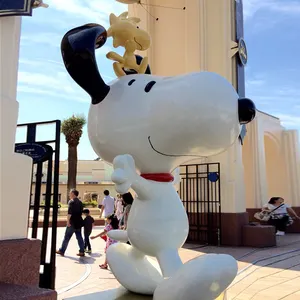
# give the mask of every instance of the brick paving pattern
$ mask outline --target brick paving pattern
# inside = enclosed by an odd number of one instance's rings
[[[257,300],[261,299],[268,300],[300,300],[300,234],[291,234],[284,237],[278,237],[278,246],[266,249],[258,249],[239,247],[204,247],[200,245],[195,245],[187,244],[184,249],[180,249],[180,256],[184,262],[207,253],[226,253],[231,255],[238,260],[239,274],[227,291],[227,300]],[[78,251],[77,242],[75,236],[71,240],[65,257],[57,256],[57,261],[56,288],[59,300],[65,299],[74,300],[84,299],[88,300],[99,299],[130,299],[134,300],[145,299],[151,299],[151,297],[143,297],[131,294],[126,296],[124,291],[109,270],[101,270],[98,265],[104,262],[104,252],[105,242],[100,238],[92,241],[93,253],[83,258],[79,258],[75,255]],[[64,233],[64,228],[58,228],[58,234],[57,245],[60,246]],[[97,227],[93,230],[95,234],[99,233],[104,227]]]

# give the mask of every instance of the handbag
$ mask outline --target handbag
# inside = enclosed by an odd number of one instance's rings
[[[294,222],[293,218],[289,216],[289,220],[288,221],[287,226],[291,226]]]
[[[254,218],[256,218],[256,219],[261,221],[268,222],[270,219],[272,213],[276,210],[283,205],[284,205],[284,203],[280,205],[271,211],[264,211],[258,212],[254,214]]]
[[[107,240],[107,235],[105,235],[100,237],[106,242]]]

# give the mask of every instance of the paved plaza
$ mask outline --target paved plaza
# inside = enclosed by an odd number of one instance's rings
[[[283,237],[278,237],[278,246],[272,248],[262,249],[222,247],[209,247],[187,244],[184,249],[180,249],[180,256],[184,262],[207,253],[227,253],[232,255],[238,260],[239,270],[239,274],[229,288],[226,293],[227,300],[257,300],[261,299],[268,300],[277,300],[281,299],[288,300],[300,300],[300,234],[291,234]],[[99,299],[117,299],[121,300],[130,299],[151,299],[151,297],[143,297],[131,294],[126,294],[109,270],[101,270],[98,265],[104,262],[104,241],[100,238],[92,241],[93,253],[83,258],[79,258],[75,255],[78,251],[77,241],[75,235],[70,242],[65,257],[57,256],[57,264],[56,289],[58,293],[58,299],[69,299],[75,300],[84,299],[88,300]],[[64,233],[64,228],[59,228],[58,232],[57,245],[59,246],[62,240]],[[96,227],[93,233],[99,233],[104,227]],[[40,228],[39,235],[42,231]]]

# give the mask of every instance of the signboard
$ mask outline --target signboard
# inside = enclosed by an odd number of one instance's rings
[[[33,159],[33,163],[35,164],[39,162],[43,162],[49,159],[50,155],[52,155],[53,150],[52,147],[51,147],[47,145],[43,145],[35,143],[24,143],[20,144],[16,144],[15,148],[15,152],[23,154],[29,156]]]
[[[0,17],[9,16],[31,16],[32,14],[32,6],[33,0],[0,0]]]
[[[247,64],[248,58],[246,44],[243,38],[240,38],[238,42],[238,53],[240,60],[241,63],[244,67]]]

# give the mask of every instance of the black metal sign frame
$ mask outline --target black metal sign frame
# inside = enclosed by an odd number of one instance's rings
[[[55,289],[55,277],[56,271],[55,267],[56,259],[57,220],[58,213],[59,187],[59,161],[60,143],[61,121],[57,120],[52,121],[35,123],[19,124],[17,128],[27,128],[26,140],[21,143],[16,144],[16,149],[20,150],[25,143],[29,145],[40,145],[48,150],[48,155],[43,159],[32,162],[36,165],[36,174],[33,174],[32,182],[35,176],[34,189],[32,183],[30,201],[30,210],[33,210],[33,215],[31,233],[31,238],[38,239],[39,215],[42,208],[44,212],[42,231],[41,259],[40,284],[40,288]],[[37,127],[47,125],[55,125],[55,140],[39,140],[37,137]],[[43,167],[45,163],[47,166],[46,183],[45,204],[41,202],[42,193],[41,189],[43,176]],[[51,228],[51,236],[48,241],[48,234],[49,228]],[[30,155],[25,151],[25,155]],[[52,209],[52,217],[51,214],[51,207]],[[50,217],[51,219],[51,227],[50,224]],[[52,147],[54,144],[54,150]]]
[[[31,16],[32,14],[32,6],[33,0],[0,0],[0,17],[15,16]]]

